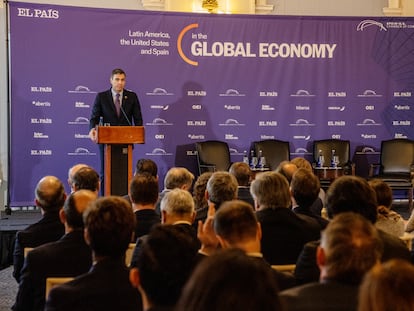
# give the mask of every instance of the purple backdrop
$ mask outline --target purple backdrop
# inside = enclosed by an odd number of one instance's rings
[[[381,140],[402,136],[413,139],[414,53],[414,18],[314,17],[177,14],[121,10],[95,9],[10,2],[11,105],[10,205],[32,205],[34,184],[44,175],[53,174],[66,181],[68,168],[75,163],[82,162],[99,168],[98,148],[88,138],[88,120],[96,93],[109,88],[109,72],[117,66],[127,71],[127,87],[137,92],[141,102],[146,130],[146,144],[137,146],[134,151],[134,160],[147,156],[158,163],[161,180],[169,167],[176,165],[185,166],[194,171],[196,160],[193,143],[200,140],[215,139],[227,141],[231,148],[233,160],[241,160],[242,154],[254,140],[273,138],[289,141],[293,156],[310,156],[312,141],[316,139],[337,138],[350,140],[359,175],[366,174],[367,164],[376,160]]]

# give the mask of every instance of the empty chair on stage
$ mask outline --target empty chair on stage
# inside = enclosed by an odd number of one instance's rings
[[[259,156],[261,150],[262,155],[266,160],[266,166],[270,168],[270,170],[275,170],[282,161],[290,161],[290,151],[289,142],[280,140],[270,139],[266,140],[256,141],[252,143],[256,156]]]
[[[227,171],[231,164],[230,153],[228,144],[226,142],[215,140],[209,140],[207,141],[199,142],[195,143],[197,154],[199,173],[200,174],[207,171]]]

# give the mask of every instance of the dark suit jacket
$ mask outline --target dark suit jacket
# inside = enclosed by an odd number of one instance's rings
[[[141,298],[137,289],[133,288],[129,280],[129,271],[124,262],[123,258],[112,259],[108,258],[101,260],[94,265],[88,273],[84,274],[65,284],[56,287],[52,289],[46,302],[45,310],[66,310],[71,311],[75,310],[102,311],[106,310],[111,311],[115,310],[132,311],[142,310]]]
[[[313,213],[310,209],[311,208],[306,208],[299,206],[297,206],[293,208],[293,210],[295,213],[305,215],[315,219],[317,221],[321,228],[321,230],[324,230],[328,224],[329,222],[328,220],[324,218]]]
[[[254,201],[252,195],[251,197],[250,188],[248,187],[243,187],[239,186],[238,189],[238,199],[246,202],[250,204],[254,209]]]
[[[320,271],[316,262],[316,254],[317,248],[320,244],[320,241],[312,241],[305,245],[300,255],[296,264],[295,277],[298,284],[303,284],[311,282],[315,282],[319,280]],[[410,261],[410,254],[407,248],[401,240],[381,230],[378,230],[379,236],[383,244],[383,252],[381,260],[383,262],[393,258],[397,258]]]
[[[92,128],[99,124],[99,120],[102,115],[105,123],[110,123],[113,127],[118,125],[125,126],[131,125],[142,126],[142,117],[140,104],[136,93],[123,89],[123,96],[121,106],[122,107],[121,112],[119,117],[117,116],[116,111],[115,105],[113,99],[111,89],[108,90],[103,92],[98,93],[95,100],[90,119],[90,128]],[[122,111],[123,110],[125,112],[125,116]]]
[[[351,285],[330,281],[331,282],[312,283],[293,288],[280,292],[279,296],[286,307],[286,311],[312,311],[316,310],[321,311],[348,311],[357,310],[358,285]]]
[[[17,232],[16,237],[13,258],[14,267],[13,276],[19,283],[20,279],[21,269],[23,267],[24,259],[24,247],[36,247],[46,243],[58,240],[64,235],[64,227],[59,218],[59,211],[55,212],[51,212],[45,213],[39,221],[29,226],[25,229]]]
[[[84,241],[82,229],[78,229],[63,236],[60,240],[42,245],[29,252],[27,256],[23,267],[21,271],[21,279],[15,304],[12,309],[15,310],[44,310],[45,301],[46,277],[75,277],[88,271],[92,264],[92,257],[90,248]]]
[[[261,224],[262,231],[261,248],[264,257],[268,263],[272,265],[279,264],[294,264],[296,261],[304,245],[315,238],[320,236],[320,227],[317,222],[313,219],[304,215],[298,215],[288,208],[267,208],[256,212],[258,220]]]
[[[138,238],[149,233],[150,229],[156,224],[158,224],[161,222],[160,217],[161,216],[154,211],[156,210],[147,209],[143,209],[145,210],[139,210],[134,212],[136,219],[135,237],[134,241]]]

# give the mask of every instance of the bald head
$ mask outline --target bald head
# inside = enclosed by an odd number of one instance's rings
[[[89,206],[93,202],[97,199],[97,194],[89,190],[80,190],[75,192],[68,196],[67,200],[65,202],[63,212],[64,210],[66,223],[71,229],[83,228],[83,213]]]
[[[44,176],[38,183],[35,190],[36,204],[45,212],[55,211],[59,210],[63,206],[66,196],[62,182],[58,178],[54,176]]]

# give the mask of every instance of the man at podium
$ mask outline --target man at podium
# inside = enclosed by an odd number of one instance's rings
[[[142,126],[142,117],[140,104],[136,93],[125,89],[126,81],[126,74],[121,68],[117,68],[112,71],[110,78],[111,89],[98,93],[95,99],[90,119],[90,130],[89,135],[92,141],[96,143],[98,139],[96,125],[105,126]],[[114,145],[117,150],[113,150],[112,163],[113,172],[117,171],[118,167],[121,171],[125,161],[128,161],[125,149],[126,145]],[[101,176],[102,181],[104,173],[104,145],[100,144]],[[128,189],[128,185],[120,184],[118,190],[112,189],[113,194],[123,195],[123,188]],[[101,194],[104,193],[103,184],[105,183],[101,182]]]

